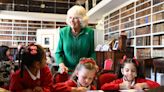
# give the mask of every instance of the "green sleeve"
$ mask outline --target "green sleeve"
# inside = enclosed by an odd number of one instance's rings
[[[63,63],[64,59],[63,58],[63,41],[62,28],[60,31],[59,38],[60,36],[57,48],[55,53],[56,63],[58,64]]]

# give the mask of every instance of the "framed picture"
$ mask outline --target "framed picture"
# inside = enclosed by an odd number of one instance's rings
[[[50,43],[50,38],[49,37],[45,37],[44,39],[44,43],[45,45],[49,45]]]
[[[51,49],[53,49],[53,43],[54,45],[53,40],[53,35],[42,35],[42,46],[47,47]]]
[[[113,47],[113,50],[117,50],[118,48],[118,44],[119,46],[118,41],[119,40],[116,40]]]

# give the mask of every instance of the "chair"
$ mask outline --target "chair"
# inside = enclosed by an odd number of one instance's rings
[[[112,70],[113,61],[110,59],[106,59],[104,63],[104,70]]]
[[[97,77],[97,89],[99,90],[103,84],[111,82],[116,79],[117,79],[117,75],[112,73],[100,73]]]

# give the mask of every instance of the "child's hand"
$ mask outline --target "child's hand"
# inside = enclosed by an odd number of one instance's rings
[[[86,92],[87,90],[87,88],[83,87],[72,87],[72,88],[71,92]]]
[[[137,83],[134,85],[134,89],[141,90],[142,90],[146,88],[148,88],[148,87],[147,83]]]
[[[131,83],[127,81],[124,81],[120,84],[119,85],[120,89],[130,89],[131,87]]]
[[[43,89],[40,87],[35,87],[33,90],[33,92],[43,92]]]

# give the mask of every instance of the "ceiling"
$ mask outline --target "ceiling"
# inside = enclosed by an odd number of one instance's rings
[[[83,5],[84,5],[85,0],[0,0],[0,10],[16,11],[34,12],[50,13],[61,14],[66,14],[67,10],[71,7],[76,4]]]
[[[116,8],[120,5],[126,2],[131,1],[129,0],[102,0],[101,2],[96,5],[96,6],[89,10],[87,14],[89,17],[90,21],[97,23],[100,19],[101,21],[101,19],[103,16],[105,14],[111,11]]]

